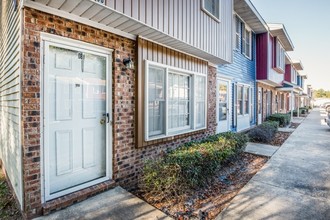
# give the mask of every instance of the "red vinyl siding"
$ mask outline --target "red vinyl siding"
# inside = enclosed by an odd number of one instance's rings
[[[256,54],[257,60],[256,58],[257,66],[257,79],[259,80],[263,80],[267,79],[268,65],[268,33],[264,33],[262,34],[258,34],[257,37],[257,50]]]

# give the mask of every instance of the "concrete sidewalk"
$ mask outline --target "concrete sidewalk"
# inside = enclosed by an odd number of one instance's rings
[[[324,122],[320,111],[316,109],[311,113],[266,164],[249,182],[231,202],[229,206],[216,218],[218,219],[318,219],[330,219],[330,129]]]
[[[47,216],[43,216],[35,219],[40,220],[80,220],[84,219],[102,220],[106,219],[113,220],[131,220],[135,219],[140,220],[168,220],[172,219],[154,207],[130,193],[120,187],[117,187],[113,189],[100,194],[90,198],[84,201],[71,206],[67,208],[56,212]]]

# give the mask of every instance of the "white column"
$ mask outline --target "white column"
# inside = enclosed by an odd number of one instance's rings
[[[297,113],[297,117],[299,117],[300,111],[299,112],[300,104],[300,97],[298,94],[298,101],[297,106],[298,104]]]

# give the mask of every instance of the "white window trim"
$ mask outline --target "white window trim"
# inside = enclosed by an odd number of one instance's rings
[[[207,107],[207,102],[208,104],[207,97],[207,74],[200,73],[182,69],[158,63],[153,61],[146,60],[144,61],[145,65],[144,94],[144,137],[145,141],[149,141],[161,139],[175,136],[179,135],[193,132],[201,130],[205,130],[207,127],[207,114],[208,116]],[[191,75],[191,91],[190,89],[191,94],[194,94],[194,90],[195,84],[194,85],[195,76],[205,77],[205,112],[204,127],[196,128],[196,123],[195,106],[196,100],[195,96],[191,96],[191,107],[190,105],[191,110],[190,117],[191,123],[190,127],[186,130],[181,130],[181,129],[177,132],[175,132],[175,129],[169,129],[168,126],[167,111],[168,113],[168,100],[167,96],[168,90],[167,92],[168,86],[168,76],[169,72],[173,72],[177,74],[187,75]],[[149,131],[148,133],[149,128],[148,107],[148,86],[149,65],[150,65],[166,69],[165,70],[165,112],[165,135],[161,135],[152,137],[149,137]]]
[[[218,7],[219,13],[219,18],[218,18],[215,16],[204,7],[205,0],[201,0],[201,8],[205,13],[216,21],[216,22],[220,23],[220,15],[221,1],[219,0],[219,9]]]

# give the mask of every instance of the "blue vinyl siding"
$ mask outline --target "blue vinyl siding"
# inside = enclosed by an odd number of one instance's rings
[[[251,44],[252,55],[251,59],[247,58],[242,52],[242,41],[240,38],[239,43],[240,41],[239,49],[234,48],[233,64],[219,65],[217,69],[218,73],[218,76],[226,76],[232,78],[232,106],[231,113],[232,119],[231,130],[236,131],[236,124],[237,122],[235,118],[236,117],[235,112],[235,105],[236,101],[235,86],[237,83],[241,83],[250,85],[252,89],[252,94],[251,96],[253,104],[252,110],[253,112],[253,118],[250,125],[254,125],[256,122],[256,104],[257,106],[256,99],[256,36],[252,31],[252,46]]]

